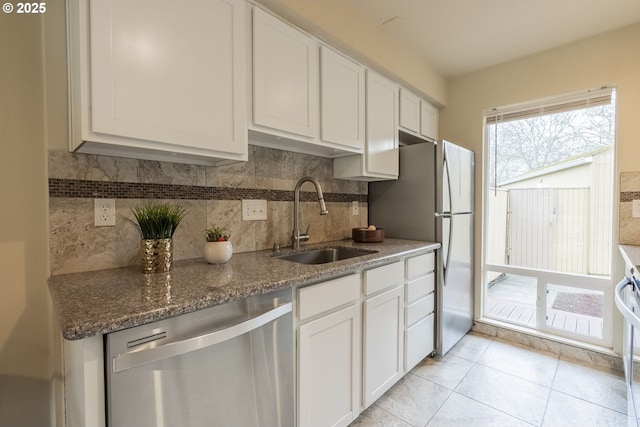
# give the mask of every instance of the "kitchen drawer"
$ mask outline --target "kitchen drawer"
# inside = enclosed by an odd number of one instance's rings
[[[404,267],[401,261],[373,269],[364,271],[365,294],[368,295],[372,294],[402,282],[404,277]]]
[[[409,371],[434,350],[434,314],[432,314],[410,327],[406,332],[405,341],[406,345],[405,358],[405,371]]]
[[[331,310],[358,299],[360,295],[360,281],[357,274],[346,276],[298,289],[298,317],[301,321],[327,311]]]
[[[407,259],[407,278],[410,279],[422,275],[426,274],[433,271],[435,266],[435,252],[430,252],[430,253],[422,255]]]
[[[406,308],[406,325],[409,326],[413,325],[416,322],[434,311],[434,298],[435,296],[432,292],[431,294],[415,302]]]
[[[406,288],[407,302],[411,303],[424,296],[428,294],[433,292],[435,288],[435,274],[433,272],[429,274],[410,281],[407,283]]]

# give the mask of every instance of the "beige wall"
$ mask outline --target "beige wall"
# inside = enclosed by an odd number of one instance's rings
[[[617,89],[617,159],[616,180],[619,172],[639,170],[640,146],[640,23],[625,28],[474,73],[448,81],[448,106],[441,111],[440,120],[441,137],[465,146],[476,152],[476,212],[482,213],[482,196],[483,130],[482,119],[484,110],[491,108],[570,93],[606,85],[615,85]],[[482,215],[476,215],[476,278],[479,283]]]
[[[441,136],[473,149],[479,156],[482,151],[482,114],[485,109],[570,93],[612,84],[617,86],[617,115],[618,171],[638,170],[637,160],[640,150],[640,76],[640,24],[622,29],[478,72],[448,81],[448,106],[441,111],[440,121]]]
[[[51,375],[50,348],[50,329],[51,321],[46,280],[48,273],[47,186],[42,52],[42,17],[35,15],[2,15],[0,19],[0,50],[3,59],[0,86],[0,132],[3,152],[0,158],[0,191],[3,207],[0,212],[0,269],[2,276],[0,284],[0,426],[49,426],[49,391]]]
[[[425,61],[407,48],[392,41],[379,24],[374,22],[362,12],[343,0],[302,1],[296,0],[257,0],[258,2],[275,11],[309,32],[314,34],[379,72],[395,80],[439,105],[447,105],[446,81]]]

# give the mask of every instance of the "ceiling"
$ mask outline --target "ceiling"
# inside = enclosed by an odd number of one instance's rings
[[[344,0],[367,14],[393,38],[418,52],[444,77],[449,78],[465,74],[621,27],[640,21],[640,0]]]

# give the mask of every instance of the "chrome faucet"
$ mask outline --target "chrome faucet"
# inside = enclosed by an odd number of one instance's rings
[[[300,234],[299,225],[299,199],[300,187],[306,182],[310,182],[315,186],[320,207],[320,215],[324,215],[328,214],[325,203],[324,198],[320,184],[315,178],[307,176],[300,179],[295,186],[294,195],[294,227],[291,239],[294,251],[300,249],[300,241],[309,241],[308,226],[307,230],[304,234]]]

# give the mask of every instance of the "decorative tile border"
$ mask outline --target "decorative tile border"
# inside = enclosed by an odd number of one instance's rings
[[[640,192],[636,191],[631,191],[633,192],[621,192],[620,195],[620,202],[631,202],[634,200],[640,200]]]
[[[84,180],[49,178],[49,196],[53,198],[104,198],[127,199],[166,199],[189,200],[225,200],[264,199],[270,201],[294,201],[294,191],[221,187],[213,187],[181,185]],[[367,194],[331,193],[324,192],[326,202],[367,202]],[[314,192],[300,192],[301,201],[316,201]]]

